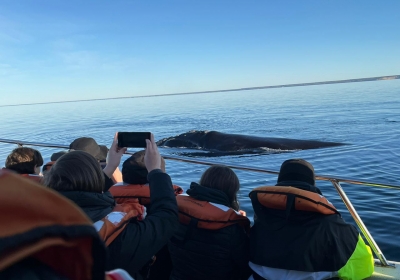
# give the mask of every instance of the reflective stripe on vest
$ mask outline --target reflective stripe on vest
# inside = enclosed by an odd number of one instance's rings
[[[197,200],[187,195],[177,195],[177,200],[179,211],[179,219],[180,223],[187,225],[191,223],[191,220],[195,219],[197,222],[197,227],[202,229],[217,230],[234,224],[238,224],[244,227],[247,232],[250,228],[250,222],[248,218],[241,215],[233,209],[226,206],[214,203],[210,203],[206,201]]]
[[[263,187],[259,187],[255,189],[250,192],[249,197],[253,193],[257,193],[257,199],[264,207],[273,209],[284,210],[288,207],[287,203],[290,196],[294,198],[294,209],[302,211],[317,212],[327,215],[335,214],[339,214],[335,207],[323,196],[313,192],[307,191],[297,188],[293,187],[279,186],[267,186]]]
[[[150,188],[148,184],[143,185],[137,184],[128,184],[121,182],[123,183],[118,183],[112,186],[109,190],[112,195],[117,203],[122,203],[130,201],[132,198],[139,199],[139,203],[143,205],[147,205],[151,203],[150,198]],[[183,193],[183,189],[177,185],[173,185],[174,191],[176,195]]]
[[[137,202],[135,203],[117,204],[112,212],[102,219],[98,221],[93,224],[100,236],[107,246],[109,246],[125,228],[128,223],[131,219],[143,220],[145,215],[145,208]]]

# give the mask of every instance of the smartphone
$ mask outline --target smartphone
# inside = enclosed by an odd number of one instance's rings
[[[150,139],[151,132],[118,132],[118,146],[121,147],[143,148],[147,147],[146,146],[146,142],[145,139]]]

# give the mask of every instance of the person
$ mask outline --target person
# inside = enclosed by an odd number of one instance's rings
[[[249,240],[247,234],[250,227],[250,220],[238,212],[239,206],[237,199],[237,194],[240,186],[238,177],[229,167],[216,165],[206,169],[201,178],[199,184],[192,182],[186,195],[178,195],[177,199],[179,211],[180,227],[168,244],[173,266],[170,280],[193,279],[247,279],[250,275],[250,270],[248,266],[249,254]]]
[[[86,280],[97,279],[132,279],[124,271],[116,270],[109,273],[105,273],[106,261],[106,249],[103,243],[92,224],[85,214],[74,204],[54,191],[43,187],[32,181],[24,180],[19,176],[6,170],[0,170],[0,273],[0,279],[18,280],[45,279],[53,280],[78,279]]]
[[[43,165],[42,169],[42,173],[43,175],[46,174],[47,170],[48,172],[52,166],[58,159],[59,158],[63,155],[67,153],[67,151],[60,151],[52,154],[50,158],[50,161]]]
[[[97,160],[88,153],[81,151],[72,151],[58,159],[45,177],[44,184],[57,191],[77,204],[89,217],[108,247],[109,257],[108,269],[120,268],[125,269],[134,279],[142,279],[147,266],[151,262],[153,255],[165,245],[178,226],[178,209],[170,177],[161,170],[161,157],[155,144],[153,135],[146,142],[145,164],[149,173],[148,176],[152,205],[152,209],[143,220],[143,210],[134,203],[122,204],[116,204],[108,189],[105,178],[111,176],[117,167],[126,148],[118,148],[116,134],[108,154],[107,166],[102,170]]]
[[[12,170],[19,174],[29,174],[40,175],[40,168],[43,164],[43,159],[40,152],[38,150],[27,147],[18,147],[11,152],[6,158],[5,167],[10,170]]]
[[[109,190],[117,203],[125,203],[131,201],[137,201],[149,210],[151,209],[150,190],[148,179],[148,172],[146,168],[144,159],[145,157],[145,150],[140,150],[142,151],[135,152],[132,156],[125,160],[122,166],[122,177],[123,181],[122,183],[118,183],[113,186]],[[172,269],[172,264],[167,245],[166,245],[154,255],[156,260],[148,273],[148,279],[161,280],[168,280]],[[183,193],[183,189],[176,185],[173,185],[175,195]],[[165,161],[161,156],[161,170],[166,173],[165,165]]]
[[[88,137],[80,137],[71,142],[69,146],[69,151],[75,151],[77,150],[86,152],[93,156],[100,164],[103,168],[107,165],[106,161],[107,155],[109,150],[108,150],[107,146],[103,145],[98,145],[95,139]],[[110,178],[115,182],[113,183],[122,182],[122,176],[121,172],[118,166]]]
[[[146,168],[144,160],[145,156],[145,150],[140,150],[142,151],[135,152],[132,156],[125,160],[122,166],[122,182],[116,184],[110,188],[110,191],[117,203],[122,203],[128,201],[132,199],[138,199],[141,204],[147,207],[151,207],[150,198],[150,191],[148,179],[148,172]],[[174,191],[176,195],[183,193],[183,189],[177,185],[173,185]],[[166,172],[165,164],[165,160],[161,156],[161,171]]]
[[[355,227],[345,222],[338,211],[322,194],[321,190],[315,186],[315,175],[313,166],[308,162],[302,159],[292,159],[284,161],[281,167],[276,186],[259,187],[251,191],[249,195],[251,199],[255,215],[254,222],[250,235],[250,266],[253,271],[252,279],[330,279],[336,277],[343,279],[363,279],[372,275],[374,268],[374,261],[370,248],[366,245]]]
[[[27,147],[18,147],[13,150],[7,157],[5,163],[5,168],[13,171],[25,177],[40,183],[43,179],[40,173],[40,168],[43,164],[43,159],[41,154],[38,150]]]
[[[103,155],[100,147],[94,138],[88,137],[79,137],[72,141],[69,146],[69,151],[75,151],[77,150],[86,152],[93,156],[96,160],[101,161],[99,160],[103,159]]]

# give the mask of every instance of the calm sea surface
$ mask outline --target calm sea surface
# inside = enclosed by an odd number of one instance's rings
[[[349,145],[330,148],[287,152],[271,151],[261,154],[214,157],[197,156],[198,161],[202,159],[228,163],[260,167],[278,171],[281,163],[288,158],[304,158],[313,164],[317,174],[342,177],[400,185],[400,80],[260,90],[243,92],[218,93],[148,98],[12,107],[0,107],[1,125],[0,138],[63,144],[67,145],[77,137],[86,136],[95,138],[98,142],[109,146],[116,131],[152,131],[158,139],[194,130],[214,130],[222,132],[261,136],[343,142]],[[388,259],[400,261],[400,190],[343,184],[344,189],[383,252]],[[251,205],[248,195],[249,191],[258,186],[275,184],[276,176],[266,174],[237,171],[241,184],[240,197],[241,207],[252,217]],[[187,189],[191,181],[197,181],[207,166],[171,161],[167,161],[167,170],[175,183]],[[325,195],[339,210],[346,221],[354,223],[332,185],[327,182],[317,182]],[[160,151],[166,155],[187,155],[191,150],[175,148],[164,148]],[[3,165],[7,155],[16,145],[0,143],[0,159]],[[39,148],[47,161],[51,154],[60,149]]]

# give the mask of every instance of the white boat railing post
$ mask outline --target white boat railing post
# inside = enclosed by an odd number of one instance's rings
[[[337,180],[332,179],[331,182],[337,191],[342,200],[346,206],[349,212],[360,229],[366,239],[368,243],[379,260],[382,266],[393,266],[392,264],[388,263],[385,257],[375,241],[360,217],[352,204],[344,191],[341,186],[339,181]]]

